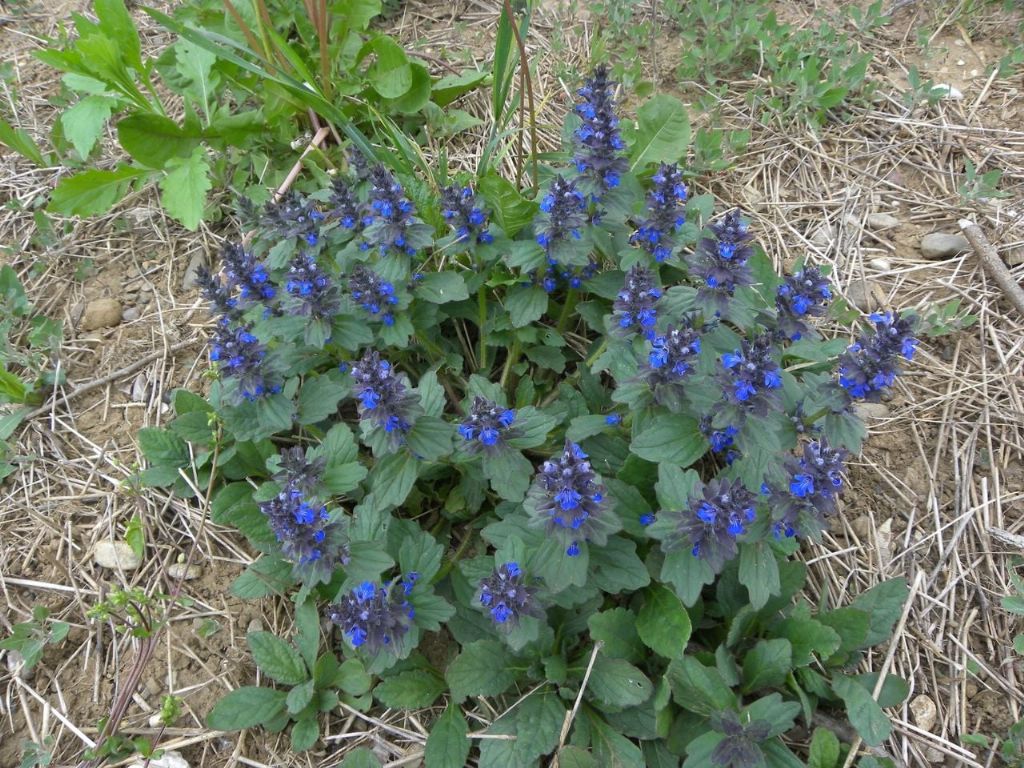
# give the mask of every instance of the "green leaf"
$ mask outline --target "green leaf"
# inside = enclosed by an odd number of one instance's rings
[[[319,722],[315,716],[311,716],[300,719],[293,724],[290,736],[292,752],[302,752],[312,748],[319,737]]]
[[[305,709],[312,700],[314,693],[314,682],[312,678],[303,683],[294,687],[287,695],[286,702],[286,707],[289,714],[295,715]]]
[[[636,553],[636,543],[619,536],[611,536],[604,546],[593,546],[589,548],[589,559],[591,570],[591,583],[599,589],[609,594],[618,594],[624,592],[631,592],[644,587],[650,583],[650,576],[645,565]]]
[[[384,104],[390,111],[407,115],[420,113],[429,102],[431,94],[431,80],[429,72],[426,67],[417,62],[410,62],[411,84],[407,91],[397,99],[384,99]]]
[[[661,580],[672,585],[676,593],[686,606],[693,606],[699,598],[704,586],[713,582],[715,578],[714,572],[706,561],[693,555],[686,547],[666,553],[661,570]]]
[[[184,129],[167,117],[150,113],[134,113],[120,120],[117,124],[118,139],[122,146],[135,161],[152,169],[162,170],[172,158],[188,158],[193,152],[200,142],[201,134],[197,131]]]
[[[0,144],[20,154],[38,166],[43,166],[47,164],[46,159],[35,142],[25,130],[14,127],[0,118]]]
[[[558,374],[564,371],[566,362],[565,355],[559,348],[538,345],[529,347],[524,350],[526,357],[540,367],[551,370]]]
[[[635,140],[630,152],[631,160],[631,170],[635,171],[650,163],[673,163],[685,156],[690,139],[690,128],[688,114],[683,103],[676,98],[665,94],[658,94],[638,109],[638,125]]]
[[[639,661],[645,652],[637,630],[635,615],[626,609],[620,607],[593,614],[588,618],[588,626],[592,640],[603,642],[602,653],[611,658],[619,658],[629,661]]]
[[[806,666],[811,663],[815,653],[823,660],[828,660],[840,647],[841,639],[836,630],[814,619],[793,616],[782,620],[772,626],[772,634],[791,641],[794,667]]]
[[[320,644],[320,624],[316,601],[312,599],[307,599],[296,606],[294,622],[296,628],[295,643],[308,669],[313,669],[317,660]]]
[[[195,230],[201,220],[207,193],[213,187],[209,175],[210,169],[202,147],[197,147],[188,159],[172,158],[167,161],[166,166],[169,170],[160,181],[161,200],[168,213],[190,230]]]
[[[208,716],[206,722],[208,727],[215,730],[232,731],[248,728],[268,722],[285,710],[286,692],[262,687],[247,686],[233,690],[218,702]]]
[[[292,568],[291,564],[278,557],[272,556],[264,556],[247,567],[245,571],[237,577],[231,586],[231,592],[234,596],[245,599],[253,599],[267,596],[271,594],[282,594],[292,583],[291,574]]]
[[[339,668],[340,681],[337,685],[346,693],[353,696],[360,696],[368,692],[372,684],[372,678],[366,671],[361,661],[357,659],[348,659],[341,664]]]
[[[520,328],[528,326],[540,319],[547,311],[549,296],[540,286],[519,286],[511,288],[505,298],[505,308],[508,313],[510,321],[515,328]]]
[[[125,533],[125,540],[139,559],[143,558],[145,550],[145,531],[143,527],[141,517],[135,513],[129,521]]]
[[[838,768],[840,753],[840,743],[837,737],[829,730],[825,728],[819,727],[814,730],[809,750],[808,761],[808,768]]]
[[[514,672],[509,668],[510,659],[503,644],[494,640],[484,639],[467,644],[449,666],[446,672],[446,679],[451,690],[454,701],[459,702],[470,696],[493,696],[504,692],[515,680]]]
[[[832,690],[845,702],[848,718],[866,744],[879,747],[891,734],[892,726],[879,704],[873,699],[870,692],[858,681],[849,677],[836,677],[832,683]]]
[[[209,122],[209,108],[215,97],[215,91],[220,79],[219,74],[212,70],[217,61],[216,55],[204,48],[190,41],[179,38],[174,46],[176,69],[184,81],[183,85],[187,93],[197,101],[206,114]]]
[[[589,752],[577,746],[569,745],[561,748],[558,753],[558,762],[559,768],[599,768],[596,760]]]
[[[139,36],[134,23],[124,0],[96,0],[94,10],[99,20],[99,27],[105,35],[115,42],[120,55],[128,66],[139,72],[143,71],[144,67],[141,57],[141,46]]]
[[[457,705],[453,704],[448,706],[439,719],[433,724],[426,742],[424,757],[426,768],[464,768],[470,749],[470,741],[467,737],[468,729],[465,719]]]
[[[882,708],[897,707],[909,696],[909,684],[902,678],[895,675],[887,675],[879,692],[875,699]],[[878,679],[878,673],[861,673],[855,677],[866,689],[873,692]]]
[[[404,502],[416,481],[418,474],[420,462],[406,450],[384,457],[375,465],[369,479],[369,486],[373,488],[377,503],[380,507],[399,506]]]
[[[381,768],[381,764],[379,760],[369,748],[364,747],[360,747],[349,752],[341,763],[340,768]]]
[[[554,750],[557,745],[566,710],[558,695],[551,691],[541,691],[528,696],[517,704],[512,710],[492,724],[486,731],[490,734],[501,734],[515,736],[513,740],[499,739],[482,739],[480,745],[480,765],[490,768],[519,768],[532,765],[537,758]]]
[[[904,605],[909,595],[909,589],[904,579],[894,579],[878,584],[860,595],[851,603],[850,607],[865,612],[870,618],[869,630],[862,647],[870,647],[883,642],[890,637],[894,626],[902,614]]]
[[[864,612],[851,607],[845,607],[817,614],[817,620],[826,626],[834,629],[840,639],[840,646],[837,653],[846,653],[866,646],[865,640],[870,626],[870,616]]]
[[[336,368],[324,374],[307,378],[303,383],[298,396],[296,421],[303,425],[315,424],[336,413],[339,401],[348,394],[351,388],[351,377],[344,377]]]
[[[440,107],[444,107],[476,87],[489,77],[489,73],[485,71],[467,69],[460,73],[443,76],[433,83],[431,100]]]
[[[670,660],[681,657],[687,645],[692,629],[689,616],[677,595],[663,586],[655,585],[646,590],[644,604],[636,617],[636,627],[640,637],[647,646],[660,655]]]
[[[416,297],[435,304],[441,304],[468,299],[469,295],[465,280],[461,274],[453,271],[444,271],[432,273],[425,273],[415,290]]]
[[[742,668],[743,691],[747,693],[765,688],[782,687],[793,666],[792,661],[792,648],[788,640],[782,639],[760,640],[744,657]]]
[[[60,119],[65,136],[70,140],[75,149],[83,160],[87,159],[102,133],[116,103],[116,99],[103,95],[87,95],[76,104],[62,113]]]
[[[301,656],[290,644],[270,632],[262,631],[254,631],[247,634],[247,640],[257,667],[266,675],[277,682],[288,685],[297,685],[307,680],[310,676]]]
[[[593,666],[587,689],[587,693],[602,703],[616,707],[627,707],[641,704],[647,700],[653,691],[651,681],[635,666],[624,660],[605,656],[599,653]]]
[[[747,587],[751,604],[755,610],[760,610],[768,601],[771,596],[779,594],[781,586],[777,559],[767,542],[740,544],[739,582]]]
[[[187,466],[190,460],[188,447],[185,442],[166,429],[154,427],[140,429],[137,435],[140,448],[147,461],[156,466],[182,467]]]
[[[602,768],[646,768],[646,762],[642,753],[636,745],[608,724],[597,712],[587,711],[584,718],[589,732],[591,748],[596,762]]]
[[[497,222],[509,238],[513,238],[528,224],[532,221],[539,208],[537,203],[524,198],[514,185],[496,174],[490,173],[479,180],[478,190],[488,203]]]
[[[691,465],[706,452],[708,445],[695,420],[685,416],[672,414],[658,417],[645,429],[635,436],[630,446],[630,451],[641,458],[656,463],[667,463],[683,467]]]
[[[566,433],[566,437],[570,440],[578,443],[587,438],[603,433],[610,428],[606,420],[607,416],[598,414],[596,415],[588,415],[578,416],[572,419]]]
[[[377,685],[374,691],[374,697],[386,707],[400,709],[414,709],[432,706],[436,699],[446,688],[446,683],[432,672],[425,670],[410,670],[387,678]]]
[[[104,213],[125,195],[131,183],[150,174],[145,170],[122,165],[113,170],[88,170],[62,179],[52,193],[48,210],[58,214],[88,216]]]
[[[391,37],[381,35],[372,40],[366,47],[376,55],[376,60],[365,74],[380,96],[387,99],[399,98],[413,86],[413,76],[409,61],[403,49]]]
[[[435,461],[451,453],[454,428],[451,424],[440,418],[421,415],[407,435],[407,443],[410,450],[419,458],[426,461]]]
[[[484,476],[489,480],[494,491],[505,500],[516,502],[521,502],[530,485],[533,468],[532,464],[519,452],[510,447],[506,447],[494,455],[483,454],[482,459],[482,468]]]
[[[736,698],[716,668],[706,666],[692,656],[685,656],[671,662],[666,673],[675,700],[682,708],[700,715],[707,716],[736,706]]]

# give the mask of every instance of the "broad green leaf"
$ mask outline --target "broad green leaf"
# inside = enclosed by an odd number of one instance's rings
[[[113,98],[101,95],[87,95],[73,106],[62,113],[60,119],[65,134],[83,160],[87,159],[102,133],[117,101]]]
[[[790,640],[792,647],[794,666],[806,666],[812,662],[814,653],[825,661],[840,648],[841,639],[836,630],[814,619],[793,616],[782,620],[772,626],[772,635]]]
[[[294,622],[296,631],[295,636],[295,643],[308,669],[313,669],[317,659],[320,646],[320,626],[318,610],[315,599],[308,599],[296,605]]]
[[[508,237],[512,238],[531,222],[538,210],[538,204],[524,198],[514,185],[496,174],[492,173],[485,176],[479,181],[478,190],[488,203],[495,219]]]
[[[808,768],[837,768],[840,755],[840,743],[837,737],[829,730],[823,727],[819,727],[814,730],[809,750],[808,761]]]
[[[528,326],[540,319],[547,311],[549,296],[540,286],[516,286],[511,288],[505,298],[505,308],[508,313],[510,321],[515,329]]]
[[[271,594],[282,594],[292,583],[291,575],[292,565],[278,557],[270,556],[264,556],[247,567],[245,571],[237,577],[231,586],[231,594],[237,597],[245,599],[253,599],[267,596]]]
[[[374,697],[386,707],[401,709],[412,709],[430,707],[447,687],[445,682],[432,672],[425,670],[409,670],[384,679],[374,690]]]
[[[505,691],[515,680],[515,673],[510,667],[511,658],[503,645],[499,641],[484,639],[465,645],[460,653],[449,666],[446,672],[446,679],[451,690],[454,701],[460,702],[467,697],[480,695],[489,696],[497,695]]]
[[[206,722],[208,727],[215,730],[231,731],[249,728],[267,722],[285,710],[286,692],[263,687],[245,686],[234,690],[218,701],[208,716]]]
[[[399,97],[395,99],[385,99],[383,103],[390,111],[401,114],[408,115],[421,113],[431,99],[431,80],[428,68],[417,62],[409,62],[409,69],[411,76],[411,83],[408,89]]]
[[[290,745],[293,752],[302,752],[312,748],[319,737],[319,720],[314,716],[302,718],[293,724],[290,736]]]
[[[426,461],[436,461],[451,453],[454,428],[451,424],[441,418],[421,415],[407,435],[407,445],[416,457]]]
[[[349,751],[340,765],[340,768],[381,768],[381,762],[369,748],[365,747],[360,747],[356,749]]]
[[[782,687],[793,666],[792,661],[792,648],[788,640],[782,639],[761,640],[744,656],[742,668],[743,691],[747,693],[765,688]]]
[[[838,676],[832,681],[832,688],[839,697],[843,699],[847,709],[847,716],[865,743],[871,746],[879,746],[890,736],[892,728],[891,723],[879,705],[872,697],[870,692],[858,681],[850,677]]]
[[[759,611],[767,602],[770,597],[778,594],[781,589],[778,562],[770,546],[765,542],[740,544],[739,581],[748,589],[751,605]]]
[[[692,630],[689,616],[677,595],[662,585],[655,585],[644,591],[645,601],[636,618],[636,627],[640,637],[647,646],[660,655],[668,659],[680,658],[685,650]]]
[[[482,457],[482,467],[484,476],[490,481],[491,486],[497,494],[507,501],[518,502],[522,500],[529,487],[533,471],[533,465],[518,451],[507,447],[492,456],[485,453]]]
[[[47,164],[46,159],[35,142],[25,130],[14,127],[0,118],[0,144],[20,154],[38,166],[43,166]]]
[[[666,675],[672,689],[674,699],[684,709],[705,716],[736,706],[736,697],[716,668],[706,666],[692,656],[685,656],[670,663]]]
[[[601,702],[616,707],[627,707],[641,704],[647,700],[653,691],[652,683],[643,672],[625,660],[608,657],[599,653],[594,663],[588,685],[587,694]]]
[[[629,661],[639,661],[645,652],[638,633],[634,614],[626,609],[620,607],[593,614],[588,620],[588,626],[592,640],[603,642],[602,653],[611,658],[619,658]]]
[[[327,373],[307,378],[303,383],[299,391],[296,421],[301,425],[315,424],[327,418],[337,411],[338,403],[351,391],[351,378],[342,376],[335,368]]]
[[[99,29],[115,43],[120,54],[128,66],[140,73],[144,67],[141,57],[141,47],[139,35],[124,0],[95,0],[94,10],[99,20]]]
[[[465,768],[471,744],[467,737],[468,729],[465,719],[457,705],[451,704],[432,726],[426,744],[424,755],[426,768]]]
[[[213,71],[213,67],[217,60],[215,54],[185,39],[178,39],[174,46],[176,70],[187,83],[186,92],[198,102],[209,123],[209,108],[215,97],[215,90],[220,78],[219,74]]]
[[[418,284],[415,291],[417,297],[432,303],[440,304],[467,299],[469,296],[465,281],[461,274],[453,271],[441,271],[443,272],[426,273]]]
[[[369,80],[381,97],[389,99],[401,97],[413,86],[413,76],[409,61],[403,49],[389,36],[379,36],[366,45],[375,54],[376,59],[366,73]]]
[[[629,739],[624,736],[606,722],[597,712],[587,711],[584,718],[589,732],[591,749],[597,764],[603,768],[646,768],[646,762],[640,749]]]
[[[599,768],[594,756],[582,748],[573,745],[569,745],[561,748],[558,753],[558,762],[559,768]]]
[[[681,511],[687,508],[692,492],[700,482],[700,476],[693,470],[683,470],[671,464],[661,463],[658,467],[658,480],[655,490],[659,504],[663,510]]]
[[[686,547],[666,553],[661,572],[661,580],[672,585],[676,593],[687,607],[693,606],[698,599],[704,586],[713,582],[715,578],[714,572],[705,560],[695,556]]]
[[[688,114],[683,103],[676,98],[665,94],[660,94],[653,97],[638,109],[638,125],[634,143],[630,150],[631,162],[631,170],[635,171],[650,163],[673,163],[685,156],[690,140],[690,130]]]
[[[136,162],[156,170],[163,170],[171,158],[189,158],[200,142],[200,134],[196,131],[186,130],[167,117],[149,113],[134,113],[117,122],[118,138],[122,146]]]
[[[383,457],[374,467],[369,477],[370,487],[374,489],[377,504],[381,507],[398,506],[404,502],[416,481],[418,474],[420,462],[406,450]]]
[[[305,709],[312,700],[314,693],[314,681],[310,679],[305,682],[292,688],[288,693],[286,699],[286,707],[289,714],[295,715]]]
[[[88,170],[63,178],[52,193],[49,207],[50,211],[66,215],[89,216],[106,212],[125,195],[132,182],[147,176],[151,173],[146,170],[123,165],[113,170]]]
[[[440,107],[444,107],[479,85],[490,76],[486,71],[468,69],[460,73],[444,76],[433,82],[431,100]]]
[[[254,631],[247,634],[247,640],[255,662],[261,671],[273,680],[286,685],[297,685],[303,682],[310,676],[300,654],[288,643],[270,632],[262,631]]]
[[[870,618],[869,630],[862,647],[870,647],[888,640],[895,624],[902,614],[904,605],[909,595],[909,589],[904,579],[894,579],[878,584],[860,595],[851,603],[850,607],[865,612]]]
[[[487,733],[514,735],[515,740],[495,739],[482,739],[480,745],[480,765],[490,768],[519,768],[532,765],[537,758],[554,750],[558,743],[559,734],[564,720],[566,709],[558,695],[552,691],[540,691],[528,696],[507,714],[496,721],[487,729]]]
[[[196,230],[201,219],[206,200],[206,196],[212,185],[209,175],[210,168],[202,148],[198,146],[188,159],[172,158],[167,161],[166,167],[170,169],[160,181],[162,203],[169,214],[190,230]]]
[[[656,463],[667,463],[683,467],[689,467],[706,452],[708,445],[696,421],[686,416],[671,414],[657,418],[634,438],[630,446],[630,451],[641,458]]]

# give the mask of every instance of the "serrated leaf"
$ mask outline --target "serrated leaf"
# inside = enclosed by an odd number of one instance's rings
[[[374,697],[385,706],[398,709],[412,709],[432,706],[436,699],[447,687],[445,682],[432,672],[425,670],[409,670],[384,679],[374,690]]]
[[[778,622],[772,626],[772,634],[789,640],[792,646],[794,666],[806,666],[812,662],[815,653],[824,661],[832,656],[840,647],[841,639],[836,630],[814,619],[807,618],[789,617]]]
[[[125,195],[132,182],[148,175],[148,171],[128,166],[121,166],[113,170],[87,170],[62,179],[52,193],[48,210],[56,213],[68,215],[89,216],[106,212]]]
[[[480,742],[480,765],[490,768],[519,768],[533,764],[538,757],[550,753],[557,745],[560,731],[565,715],[565,706],[554,692],[546,691],[532,694],[521,701],[508,713],[492,724],[486,731],[491,734],[514,735],[515,740],[485,739]]]
[[[825,728],[819,727],[814,730],[809,750],[808,761],[808,768],[837,768],[840,755],[840,743],[837,737],[829,730]]]
[[[297,721],[293,724],[290,736],[290,745],[293,752],[303,752],[313,747],[319,737],[319,722],[315,716],[301,719]]]
[[[374,489],[377,503],[380,507],[399,506],[404,502],[416,481],[418,474],[420,463],[416,458],[406,451],[402,451],[384,457],[375,465],[369,479],[370,486]]]
[[[619,607],[591,615],[588,620],[588,626],[592,640],[603,642],[602,653],[611,658],[620,658],[629,661],[639,661],[645,651],[637,630],[635,615],[626,609]]]
[[[349,751],[345,758],[340,765],[340,768],[381,768],[381,762],[369,748],[364,747],[360,747],[356,749]]]
[[[201,219],[206,200],[206,196],[212,185],[209,175],[210,169],[203,148],[198,146],[188,158],[171,158],[166,162],[167,174],[160,180],[161,200],[168,213],[190,230],[196,230]]]
[[[83,160],[87,159],[102,133],[116,103],[116,99],[103,95],[87,95],[76,104],[62,113],[60,119],[65,134]]]
[[[792,648],[788,640],[782,639],[760,640],[744,657],[742,668],[743,692],[750,692],[766,688],[782,687],[793,666],[792,661]]]
[[[346,377],[343,381],[340,372],[333,370],[325,374],[307,378],[299,390],[296,421],[303,425],[315,424],[326,419],[337,411],[338,404],[351,390],[351,379]]]
[[[446,672],[446,679],[451,690],[454,701],[460,702],[469,696],[493,696],[504,692],[514,681],[514,674],[509,668],[510,658],[504,646],[498,641],[486,639],[467,644],[449,666]]]
[[[673,163],[685,156],[690,139],[689,117],[685,106],[676,98],[663,93],[655,96],[639,108],[637,115],[638,121],[636,136],[630,151],[631,163],[631,170],[635,171],[650,163]]]
[[[771,596],[779,594],[781,588],[778,562],[770,546],[765,542],[740,544],[739,582],[747,588],[751,604],[757,611],[765,606]]]
[[[450,453],[452,449],[452,439],[454,435],[454,426],[440,418],[429,416],[421,416],[406,436],[409,449],[419,458],[426,461],[436,461]]]
[[[285,710],[286,692],[268,688],[252,686],[246,686],[234,690],[218,701],[206,719],[207,726],[215,730],[232,731],[248,728],[268,722]]]
[[[677,595],[663,586],[655,585],[644,592],[645,601],[636,618],[636,628],[642,641],[651,649],[668,660],[681,657],[687,645],[692,629],[689,616]]]
[[[202,134],[196,130],[186,130],[172,120],[161,115],[146,113],[134,113],[118,121],[117,125],[118,139],[122,146],[135,161],[155,170],[163,170],[171,158],[188,158],[200,143]]]
[[[539,320],[547,311],[549,296],[540,286],[515,286],[509,290],[505,298],[504,304],[513,328],[520,328],[528,326]]]
[[[314,681],[311,679],[303,683],[292,688],[288,693],[286,699],[286,707],[289,714],[295,715],[305,709],[312,700],[314,693]]]
[[[845,703],[849,720],[866,744],[872,746],[879,746],[891,735],[892,725],[879,705],[864,686],[853,678],[840,676],[833,680],[832,687],[835,692]]]
[[[466,736],[468,729],[465,719],[457,705],[452,704],[448,706],[442,715],[433,725],[427,740],[424,755],[426,768],[464,768],[470,749],[470,741]]]
[[[587,692],[591,696],[601,702],[616,707],[627,707],[641,704],[647,700],[653,691],[653,686],[645,674],[627,661],[598,654],[592,669]]]
[[[280,683],[288,685],[297,685],[305,681],[310,676],[301,656],[290,644],[270,632],[262,631],[255,631],[247,633],[247,640],[257,667],[270,678]]]
[[[860,595],[851,603],[850,607],[868,614],[870,620],[868,632],[862,647],[870,647],[889,639],[895,624],[902,614],[904,605],[909,595],[909,587],[904,579],[893,579],[876,585]]]
[[[460,273],[449,271],[426,273],[418,284],[415,291],[416,297],[435,304],[441,304],[468,299],[469,295],[465,280]]]
[[[635,436],[630,446],[630,451],[641,458],[656,463],[667,463],[686,468],[706,453],[708,445],[696,421],[688,417],[674,414],[669,414],[656,419],[645,429]]]
[[[506,447],[493,455],[483,454],[482,459],[482,468],[484,476],[489,480],[492,488],[503,499],[516,503],[521,502],[529,487],[534,466],[519,452],[510,447]]]
[[[712,667],[707,667],[690,655],[670,662],[666,675],[672,689],[674,699],[682,708],[700,715],[707,716],[736,706],[736,697],[724,680],[718,670]]]

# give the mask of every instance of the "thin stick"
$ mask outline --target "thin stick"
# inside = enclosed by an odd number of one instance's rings
[[[961,219],[959,223],[960,227],[986,272],[999,286],[1021,314],[1024,315],[1024,291],[999,256],[995,248],[990,244],[981,228],[971,220]]]
[[[572,710],[566,714],[560,734],[558,747],[559,751],[563,747],[568,736],[569,731],[581,704],[583,695],[586,689],[597,655],[603,646],[603,641],[596,642],[587,666],[584,677],[573,706]],[[556,761],[553,765],[557,768],[557,756]]]

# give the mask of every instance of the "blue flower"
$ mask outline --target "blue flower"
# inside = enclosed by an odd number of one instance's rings
[[[353,300],[364,310],[372,316],[381,320],[387,326],[393,325],[395,319],[391,308],[399,303],[393,284],[380,278],[376,273],[361,264],[357,264],[348,280],[348,289]]]
[[[687,191],[681,170],[675,165],[662,164],[652,178],[654,185],[647,195],[647,217],[630,238],[630,243],[638,246],[653,256],[657,262],[662,262],[671,257],[677,245],[676,234],[685,222],[684,208],[687,197]]]
[[[723,354],[721,359],[722,369],[719,375],[726,401],[741,408],[743,413],[762,416],[779,404],[778,392],[782,385],[780,368],[773,358],[772,340],[768,334],[763,334],[751,341],[743,340],[741,350]]]
[[[419,406],[419,395],[409,390],[407,380],[404,375],[396,373],[389,362],[382,359],[377,351],[370,349],[365,352],[360,360],[352,366],[351,374],[356,383],[355,391],[360,418],[380,428],[389,435],[392,448],[404,443],[404,436],[412,427],[421,410]]]
[[[708,235],[700,240],[697,248],[687,261],[691,273],[699,282],[698,299],[709,302],[720,311],[724,311],[736,288],[753,283],[753,277],[747,263],[754,250],[749,243],[752,236],[746,223],[738,210],[728,212],[719,222],[708,225]]]
[[[596,67],[591,77],[577,93],[585,100],[574,109],[582,119],[582,123],[574,134],[576,149],[573,164],[596,199],[608,190],[619,186],[622,175],[628,171],[628,163],[622,152],[624,145],[618,130],[619,121],[615,113],[614,84],[608,78],[607,68],[602,65]]]
[[[468,443],[467,447],[472,451],[480,450],[489,455],[494,455],[504,448],[506,439],[518,436],[520,432],[514,425],[516,418],[516,411],[498,405],[493,401],[480,396],[474,396],[467,417],[458,427],[458,433]]]
[[[339,300],[338,291],[325,271],[318,266],[315,256],[309,254],[299,254],[291,262],[287,276],[285,288],[291,298],[287,307],[290,314],[315,319],[329,319],[335,315],[339,308]]]
[[[559,263],[559,251],[582,238],[581,230],[586,224],[586,198],[576,187],[575,181],[569,181],[557,174],[553,179],[547,193],[541,200],[540,213],[534,223],[536,241],[545,249],[548,260],[546,275],[553,278],[561,277],[567,281],[588,279],[596,270],[596,264],[592,260],[587,267]]]
[[[802,456],[787,458],[785,464],[788,480],[784,489],[775,489],[765,484],[763,491],[769,492],[776,537],[816,536],[827,527],[829,518],[837,512],[837,502],[844,485],[843,476],[846,451],[832,447],[824,438],[804,444]]]
[[[259,223],[270,238],[279,240],[297,238],[311,246],[315,246],[319,241],[320,226],[325,217],[314,206],[313,201],[304,198],[293,190],[289,190],[279,201],[267,201]]]
[[[610,426],[616,426],[620,424],[622,420],[621,415],[616,413],[611,413],[606,416],[605,419],[606,424]]]
[[[876,402],[880,400],[883,392],[892,385],[900,371],[900,358],[912,360],[919,340],[913,337],[914,319],[888,313],[874,313],[868,317],[874,327],[872,335],[861,334],[857,342],[849,346],[839,360],[839,382],[852,398]]]
[[[430,228],[416,217],[413,204],[405,195],[402,187],[389,170],[382,166],[377,166],[372,169],[370,176],[372,183],[368,214],[364,217],[365,230],[363,234],[365,250],[373,249],[382,257],[392,254],[411,256],[430,241]]]
[[[332,193],[329,199],[328,215],[337,221],[339,226],[354,233],[359,233],[362,229],[365,215],[349,181],[341,177],[335,177],[332,181]]]
[[[219,370],[224,377],[237,385],[236,394],[236,401],[254,401],[267,395],[279,392],[281,388],[280,380],[265,363],[266,348],[252,333],[252,324],[233,326],[225,320],[216,325],[210,356],[211,360],[218,363]]]
[[[727,561],[733,559],[738,552],[736,539],[745,533],[748,525],[756,519],[754,495],[737,479],[715,478],[707,484],[694,490],[689,499],[686,510],[659,513],[676,520],[675,530],[664,539],[664,550],[668,552],[687,546],[693,556],[705,560],[717,574]]]
[[[404,639],[412,624],[414,610],[406,598],[408,594],[404,582],[377,584],[366,580],[328,608],[328,618],[340,627],[354,648],[361,648],[373,657],[384,650],[400,655]]]
[[[784,276],[784,282],[777,288],[776,301],[779,329],[786,338],[797,340],[812,330],[806,319],[810,317],[821,317],[825,315],[827,306],[832,297],[831,286],[818,267],[805,267],[792,275]]]
[[[480,582],[477,598],[481,606],[487,609],[495,625],[502,630],[509,630],[518,624],[522,616],[543,616],[543,611],[536,597],[537,589],[529,585],[523,572],[518,563],[508,562],[497,568],[491,575]]]
[[[683,317],[681,323],[677,326],[670,325],[664,334],[655,336],[649,341],[650,347],[646,363],[641,369],[641,375],[650,387],[657,402],[675,409],[685,392],[684,380],[694,373],[697,359],[702,347],[700,333],[692,327],[689,317]]]
[[[456,234],[459,242],[467,242],[485,244],[493,242],[493,237],[488,228],[488,215],[481,206],[471,187],[448,186],[441,193],[442,215]]]
[[[648,268],[635,264],[624,277],[624,285],[613,305],[613,310],[617,319],[617,328],[620,334],[627,335],[638,332],[650,339],[654,338],[657,319],[656,303],[662,296],[662,290],[655,285],[653,275]]]
[[[263,264],[256,260],[252,253],[247,251],[239,244],[228,243],[221,249],[221,260],[227,280],[227,291],[238,290],[239,294],[237,305],[242,309],[272,300],[276,294],[276,289],[270,281],[267,269]]]

